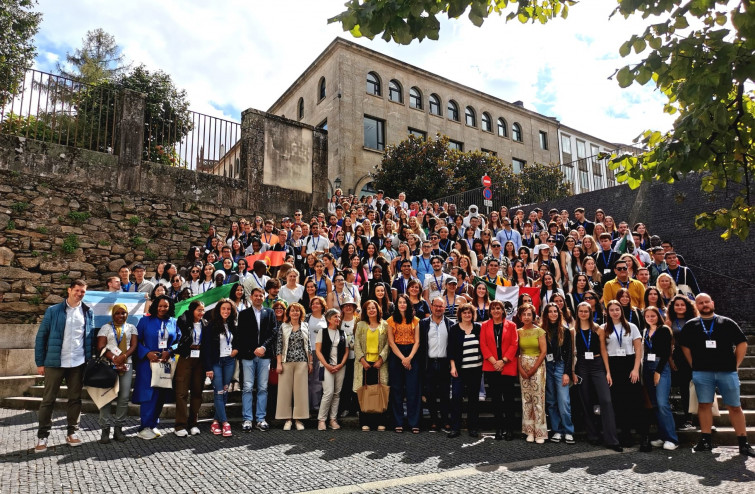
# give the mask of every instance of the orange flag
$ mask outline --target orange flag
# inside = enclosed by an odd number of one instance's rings
[[[262,253],[248,256],[246,258],[250,270],[253,265],[254,261],[259,260],[263,260],[268,267],[275,267],[284,264],[286,251],[267,251]]]

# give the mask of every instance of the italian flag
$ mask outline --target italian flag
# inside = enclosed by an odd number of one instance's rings
[[[475,276],[475,286],[480,282],[485,283],[488,289],[489,297],[493,300],[498,300],[503,302],[507,319],[511,320],[516,313],[518,306],[518,300],[521,293],[528,293],[531,297],[537,313],[540,309],[540,288],[511,286],[513,287],[502,287],[481,278]]]

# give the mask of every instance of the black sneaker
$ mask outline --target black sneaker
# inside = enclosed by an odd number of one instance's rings
[[[693,451],[698,452],[709,452],[713,450],[712,442],[707,440],[701,439],[700,439],[698,443],[693,449]]]
[[[740,445],[739,448],[739,453],[746,456],[755,457],[755,449],[748,443],[743,444],[745,445]]]

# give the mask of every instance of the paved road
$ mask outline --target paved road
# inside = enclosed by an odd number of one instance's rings
[[[622,454],[581,443],[574,445],[557,444],[535,445],[523,441],[495,442],[489,437],[475,441],[465,436],[449,440],[443,433],[401,434],[348,430],[321,432],[314,430],[237,433],[231,438],[212,437],[205,422],[200,437],[178,438],[169,433],[149,443],[132,436],[126,443],[98,444],[99,431],[94,414],[82,416],[83,446],[74,449],[64,445],[64,414],[55,412],[49,452],[38,456],[32,452],[37,425],[36,413],[0,408],[0,493],[125,492],[173,493],[178,492],[300,492],[304,491],[404,493],[417,492],[568,492],[677,493],[698,491],[736,493],[755,492],[755,459],[744,460],[733,448],[717,448],[713,454],[693,454],[688,446],[672,452],[655,451],[649,455],[630,450]],[[127,433],[136,433],[137,419],[129,417]],[[172,424],[165,423],[165,431],[170,433]]]

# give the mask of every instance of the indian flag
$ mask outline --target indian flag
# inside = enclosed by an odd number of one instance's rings
[[[127,322],[136,326],[141,318],[144,314],[144,308],[146,300],[145,293],[124,292],[92,291],[87,290],[84,297],[83,303],[91,308],[94,314],[94,324],[95,328],[99,328],[112,321],[110,311],[113,305],[117,303],[122,303],[128,308],[128,314]]]
[[[206,312],[207,311],[213,308],[219,300],[229,297],[231,289],[236,284],[227,284],[214,288],[203,293],[180,302],[176,303],[175,308],[175,317],[177,318],[187,310],[192,301],[198,300],[204,302]]]
[[[540,288],[511,286],[513,287],[503,287],[490,282],[475,276],[475,285],[480,282],[484,282],[488,288],[489,298],[503,302],[504,307],[507,319],[512,320],[518,308],[518,302],[519,296],[523,293],[528,293],[531,297],[536,310],[539,312],[540,306]]]

